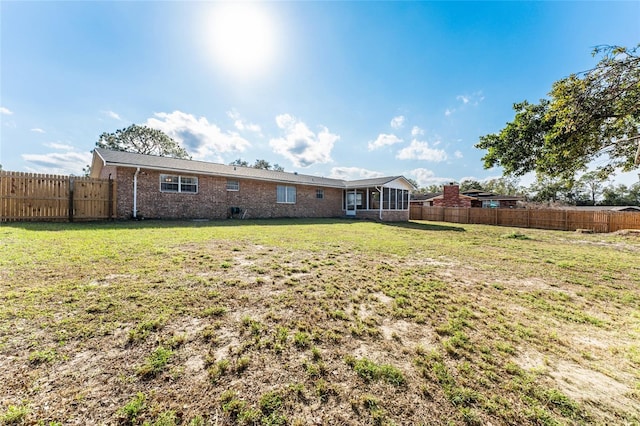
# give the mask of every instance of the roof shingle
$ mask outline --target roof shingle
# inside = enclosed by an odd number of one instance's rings
[[[346,188],[377,186],[384,185],[403,176],[384,177],[351,181],[302,174],[261,169],[192,160],[174,158],[95,148],[95,152],[102,160],[104,165],[110,165],[126,167],[138,167],[151,169],[184,173],[192,173],[214,175],[232,178],[244,178],[286,183],[321,186],[325,187]]]

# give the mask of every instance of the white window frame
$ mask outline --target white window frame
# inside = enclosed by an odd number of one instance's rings
[[[199,190],[199,185],[198,178],[194,176],[188,176],[165,174],[160,174],[160,192],[169,193],[178,193],[193,194],[197,194]],[[163,188],[163,185],[177,185],[177,190]],[[196,191],[184,190],[188,187],[194,187]],[[167,180],[169,177],[170,181]]]
[[[316,199],[324,199],[324,190],[322,189],[316,189]]]
[[[240,182],[237,180],[235,180],[227,179],[226,186],[226,190],[229,191],[239,191],[240,187]]]
[[[296,187],[294,186],[281,185],[277,185],[276,192],[276,203],[283,204],[296,204]]]

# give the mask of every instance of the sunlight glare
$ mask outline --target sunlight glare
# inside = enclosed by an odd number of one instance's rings
[[[260,74],[266,71],[274,60],[277,34],[275,23],[264,8],[258,3],[226,3],[217,5],[209,21],[211,46],[217,64],[235,75],[246,76]]]

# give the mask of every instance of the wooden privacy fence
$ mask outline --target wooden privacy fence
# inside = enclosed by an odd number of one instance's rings
[[[111,219],[114,215],[116,203],[116,183],[110,179],[95,179],[80,177],[0,171],[0,221],[82,221]]]
[[[623,229],[640,229],[640,213],[634,212],[591,211],[544,209],[504,209],[470,208],[437,207],[427,206],[411,206],[410,213],[410,220],[424,220],[471,224],[481,224],[545,229],[574,231],[578,229],[587,229],[599,233],[614,232]]]

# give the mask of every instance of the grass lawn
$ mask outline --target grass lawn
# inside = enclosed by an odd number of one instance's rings
[[[588,235],[564,232],[422,222],[394,224],[339,220],[275,220],[203,222],[125,222],[81,224],[1,224],[0,240],[0,424],[140,424],[159,425],[254,424],[276,425],[333,424],[393,425],[426,424],[639,424],[640,416],[640,235],[628,233]]]

